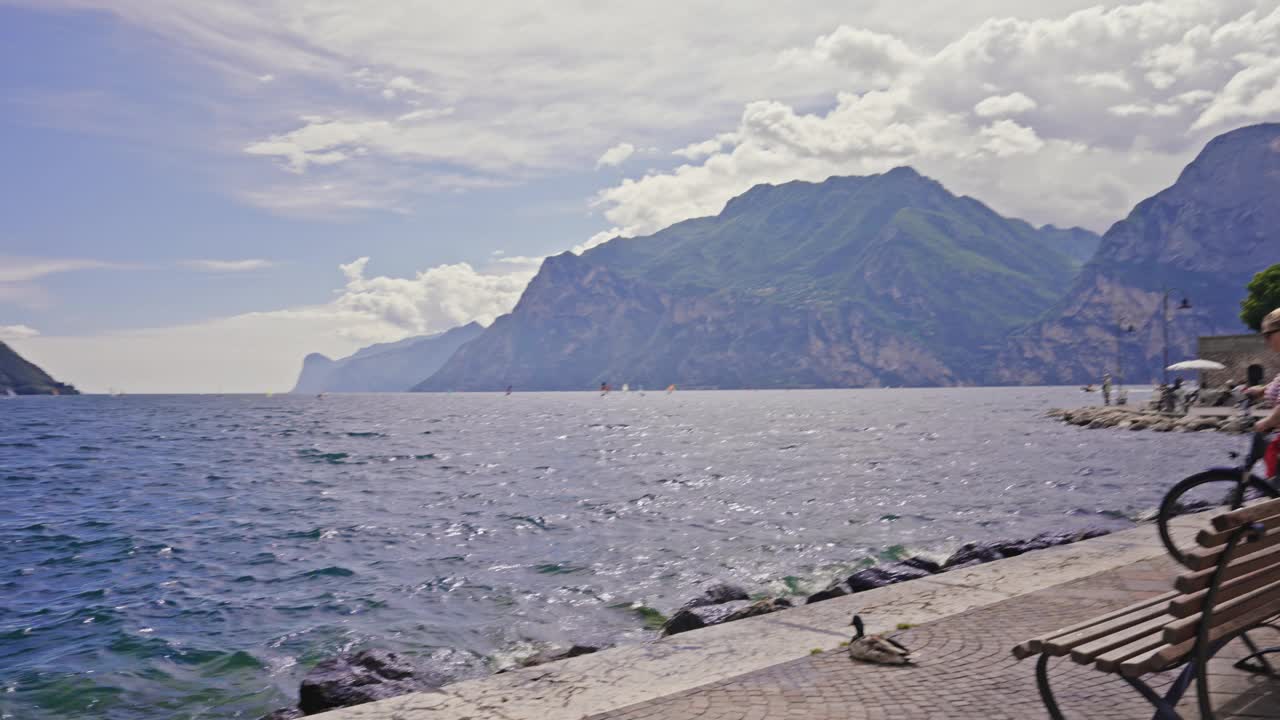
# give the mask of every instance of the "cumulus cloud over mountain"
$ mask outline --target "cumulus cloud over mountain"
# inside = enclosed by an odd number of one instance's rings
[[[681,151],[693,162],[603,190],[596,199],[623,234],[646,234],[685,217],[715,213],[728,198],[758,183],[879,172],[896,165],[911,165],[1006,212],[1039,221],[1104,228],[1136,198],[1157,190],[1207,137],[1230,126],[1280,115],[1280,7],[1275,3],[1177,0],[1081,10],[1058,18],[1032,20],[989,18],[930,53],[899,37],[846,26],[780,55],[779,66],[800,74],[826,74],[837,90],[834,108],[808,113],[789,103],[773,101],[747,103],[736,126]]]

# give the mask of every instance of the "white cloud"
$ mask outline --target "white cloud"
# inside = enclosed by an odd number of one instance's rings
[[[1280,116],[1280,55],[1260,64],[1242,69],[1232,77],[1223,90],[1203,112],[1193,125],[1193,129],[1221,127],[1230,122],[1272,120]]]
[[[622,235],[647,234],[685,218],[718,213],[726,200],[755,184],[873,173],[908,164],[944,182],[952,191],[973,195],[1001,212],[1041,222],[1105,229],[1140,199],[1167,185],[1211,136],[1237,122],[1274,118],[1280,111],[1280,4],[1273,0],[1172,0],[1087,8],[1052,19],[989,18],[928,51],[899,34],[840,28],[812,45],[782,54],[789,64],[816,75],[856,70],[837,82],[834,107],[816,112],[779,99],[747,103],[736,127],[727,126],[678,152],[691,163],[625,180],[598,193],[595,203]],[[874,90],[877,73],[893,82]]]
[[[974,113],[980,117],[993,117],[1020,114],[1035,109],[1038,105],[1034,100],[1019,92],[1016,92],[1001,96],[990,96],[977,103],[974,107]]]
[[[381,92],[382,96],[387,99],[393,99],[398,96],[406,93],[419,94],[427,94],[429,91],[419,85],[412,79],[402,75],[391,78],[387,81]]]
[[[581,254],[587,250],[602,244],[623,234],[621,228],[615,227],[605,231],[601,231],[594,234],[586,241],[572,248],[571,251],[576,254]]]
[[[664,0],[620,6],[534,7],[521,0],[494,0],[479,8],[400,0],[355,5],[304,0],[222,0],[216,3],[176,3],[166,0],[10,0],[41,10],[96,10],[137,26],[228,78],[225,98],[213,87],[200,87],[200,96],[223,101],[231,122],[217,124],[225,134],[204,147],[251,148],[249,161],[270,159],[237,176],[229,191],[245,199],[274,198],[265,206],[291,213],[328,213],[331,207],[316,193],[304,192],[289,203],[278,198],[283,187],[311,188],[310,177],[321,176],[375,208],[411,208],[425,184],[406,180],[439,173],[520,182],[593,167],[601,149],[626,136],[638,147],[676,146],[734,119],[747,101],[767,99],[810,107],[830,96],[833,78],[851,78],[855,71],[884,79],[912,64],[912,43],[897,36],[904,32],[927,44],[996,12],[1028,13],[1024,0],[992,0],[960,6],[946,0],[919,0],[908,5],[869,2],[855,11],[866,28],[840,28],[852,14],[848,2],[821,0],[796,13],[779,13],[773,0],[741,0],[731,13],[712,0]],[[314,142],[304,136],[316,125],[377,123],[349,142]],[[843,67],[784,70],[777,61],[782,52],[800,46]],[[426,130],[401,118],[422,107],[453,107],[455,116],[430,120]],[[1034,13],[1082,7],[1100,0],[1043,0]],[[253,103],[242,102],[246,83],[259,85],[271,74],[270,92],[257,92]],[[159,123],[145,129],[151,134],[174,133],[173,128]],[[295,118],[324,115],[326,122]],[[273,164],[290,173],[277,178]]]
[[[217,273],[225,273],[246,272],[269,268],[275,266],[275,262],[263,259],[223,260],[202,259],[181,261],[181,264],[187,267],[203,271]]]
[[[78,336],[25,336],[23,354],[58,378],[95,393],[112,387],[134,393],[163,392],[245,392],[282,391],[292,387],[305,355],[313,351],[340,357],[368,344],[442,331],[474,320],[486,324],[512,308],[536,270],[538,258],[509,258],[492,272],[481,272],[464,263],[433,267],[406,278],[367,275],[367,256],[339,267],[346,281],[332,301],[321,305],[244,314],[187,325]]]
[[[618,166],[633,155],[636,149],[632,144],[624,142],[613,146],[606,150],[598,159],[596,165],[597,167],[608,166]]]
[[[1036,152],[1044,146],[1044,142],[1038,137],[1033,129],[1019,124],[1011,120],[1003,119],[982,128],[979,132],[984,141],[982,147],[1000,157],[1018,154],[1027,154]]]
[[[345,311],[363,313],[413,334],[438,331],[474,320],[488,324],[497,316],[511,309],[536,270],[517,260],[518,269],[500,273],[480,273],[467,263],[437,266],[418,273],[413,278],[365,277],[365,271],[369,258],[363,257],[340,267],[347,281],[342,294],[332,305]]]
[[[31,338],[40,335],[38,330],[22,324],[4,326],[0,324],[0,340],[5,341],[21,340]]]
[[[1105,90],[1128,91],[1133,89],[1131,84],[1121,72],[1098,72],[1090,74],[1078,75],[1072,79],[1077,84],[1086,87]]]
[[[1119,117],[1148,116],[1153,117],[1170,117],[1180,114],[1183,109],[1177,105],[1163,103],[1154,105],[1134,104],[1117,105],[1108,108],[1108,112]]]
[[[842,25],[832,33],[819,37],[809,49],[790,49],[780,55],[779,67],[805,69],[830,65],[839,68],[850,84],[874,87],[885,87],[921,63],[921,57],[898,37],[865,29]]]
[[[723,133],[712,139],[691,144],[676,150],[671,154],[683,157],[689,160],[695,161],[719,152],[726,146],[737,142],[738,136],[734,133]]]

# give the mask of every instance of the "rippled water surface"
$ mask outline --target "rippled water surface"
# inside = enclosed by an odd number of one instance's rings
[[[1086,526],[1125,527],[1177,478],[1221,460],[1242,441],[1223,435],[1083,430],[1039,418],[1046,407],[1080,405],[1085,398],[1074,388],[971,389],[573,394],[81,397],[0,399],[0,716],[7,718],[250,718],[295,701],[298,680],[319,659],[342,649],[373,646],[438,657],[474,673],[545,643],[637,641],[649,637],[645,608],[669,613],[709,577],[732,580],[759,592],[806,593],[845,569],[915,551],[946,552],[964,541]]]

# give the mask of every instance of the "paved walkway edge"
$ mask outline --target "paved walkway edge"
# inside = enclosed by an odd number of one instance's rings
[[[1166,554],[1152,523],[1090,540],[1029,553],[1015,557],[645,643],[620,646],[593,654],[446,686],[438,693],[418,693],[312,716],[320,720],[569,720],[625,707],[801,658],[818,649],[830,651],[851,635],[849,624],[853,612],[861,613],[871,633],[891,632],[900,624],[918,625]],[[1178,534],[1187,536],[1197,527],[1197,515],[1176,520]]]

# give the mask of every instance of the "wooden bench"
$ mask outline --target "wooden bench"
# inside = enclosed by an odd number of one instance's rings
[[[1191,683],[1195,680],[1201,719],[1211,720],[1207,666],[1213,655],[1233,638],[1242,637],[1251,654],[1237,663],[1235,667],[1280,678],[1265,656],[1280,651],[1280,647],[1260,650],[1246,632],[1274,622],[1280,614],[1280,532],[1266,532],[1280,523],[1280,499],[1272,499],[1212,517],[1212,529],[1202,530],[1196,538],[1201,548],[1192,552],[1186,563],[1187,571],[1175,578],[1173,591],[1016,645],[1012,653],[1020,660],[1039,654],[1036,672],[1037,682],[1043,702],[1053,720],[1064,720],[1048,682],[1048,659],[1068,655],[1076,662],[1123,678],[1156,707],[1156,720],[1180,718],[1174,709]],[[1163,697],[1140,679],[1144,675],[1180,667],[1184,669]]]

